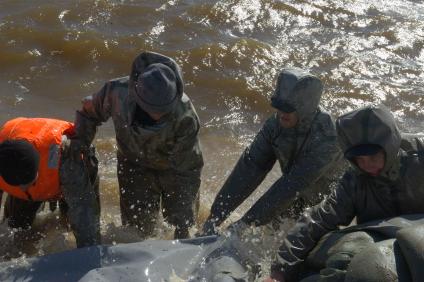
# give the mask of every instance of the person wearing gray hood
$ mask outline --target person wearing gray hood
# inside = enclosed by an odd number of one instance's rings
[[[216,228],[258,187],[278,159],[279,164],[283,174],[236,224],[240,223],[244,226],[253,224],[258,225],[266,224],[283,213],[287,216],[290,209],[296,202],[298,206],[304,206],[298,203],[316,203],[318,194],[329,190],[328,185],[331,178],[332,169],[341,155],[337,143],[334,123],[330,115],[319,108],[319,104],[323,88],[321,80],[308,72],[296,68],[282,69],[278,77],[276,89],[271,99],[271,105],[278,111],[267,120],[251,144],[244,152],[230,175],[217,195],[212,205],[210,215],[203,226],[203,234],[216,234]]]
[[[174,60],[163,55],[151,52],[142,52],[133,62],[130,76],[108,81],[99,92],[82,100],[83,106],[81,110],[77,111],[75,124],[77,139],[72,140],[72,147],[76,154],[88,147],[95,137],[97,127],[111,117],[113,121],[117,140],[118,177],[120,197],[121,218],[123,224],[138,227],[142,236],[146,237],[152,234],[158,213],[162,209],[165,220],[175,226],[175,238],[185,238],[189,236],[188,229],[194,223],[195,209],[197,204],[201,170],[203,166],[203,159],[198,140],[199,120],[195,110],[188,96],[184,93],[183,80],[180,68]]]
[[[277,259],[271,269],[271,277],[277,281],[300,281],[304,262],[309,253],[323,236],[341,226],[348,226],[356,216],[357,225],[374,220],[391,218],[396,216],[419,213],[424,213],[424,149],[422,141],[416,138],[415,142],[401,137],[393,116],[386,107],[380,105],[365,107],[348,113],[338,118],[336,124],[340,144],[346,159],[351,163],[351,168],[346,171],[335,190],[322,202],[308,211],[289,232],[278,252]],[[264,281],[274,281],[270,278]]]

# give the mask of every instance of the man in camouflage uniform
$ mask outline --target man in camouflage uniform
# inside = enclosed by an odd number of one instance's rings
[[[188,238],[188,229],[194,222],[194,207],[198,198],[201,170],[203,166],[203,160],[198,141],[199,123],[198,117],[190,100],[184,92],[182,75],[179,67],[174,60],[163,55],[151,52],[143,52],[134,60],[130,76],[108,81],[98,93],[83,99],[83,109],[77,112],[75,125],[78,138],[74,140],[72,145],[75,151],[87,146],[93,141],[98,126],[112,117],[115,129],[118,148],[117,153],[121,216],[123,225],[137,226],[143,236],[149,236],[153,232],[161,201],[163,214],[166,220],[176,227],[175,238]]]
[[[283,174],[241,219],[240,223],[260,225],[266,224],[284,212],[286,217],[289,209],[295,201],[299,203],[312,203],[319,193],[328,191],[329,177],[331,169],[340,155],[337,144],[335,127],[330,115],[320,110],[319,103],[323,88],[321,81],[316,76],[299,69],[293,68],[282,70],[278,77],[276,89],[271,99],[271,105],[278,111],[268,119],[252,143],[244,152],[230,175],[216,197],[211,209],[211,213],[203,227],[203,234],[212,234],[216,232],[215,227],[220,225],[259,185],[278,159]]]
[[[349,225],[355,216],[358,224],[378,219],[391,218],[397,216],[418,213],[424,213],[424,149],[421,141],[416,138],[416,144],[401,137],[395,122],[394,118],[388,109],[381,105],[362,108],[343,115],[337,120],[336,125],[339,139],[345,158],[351,163],[352,168],[346,171],[338,186],[329,197],[306,213],[289,232],[277,255],[277,261],[273,264],[271,272],[274,279],[278,281],[300,281],[299,273],[304,260],[320,239],[327,233],[336,229],[341,225]],[[267,281],[273,281],[270,277]]]

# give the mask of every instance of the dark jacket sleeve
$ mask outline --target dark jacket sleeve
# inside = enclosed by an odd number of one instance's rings
[[[110,118],[112,105],[110,95],[112,87],[112,82],[109,82],[104,85],[100,91],[90,96],[85,97],[82,101],[82,109],[76,112],[75,127],[75,132],[77,137],[87,146],[92,143],[96,133],[97,128],[101,123],[106,121]]]
[[[178,127],[176,131],[175,141],[175,145],[172,151],[171,159],[174,167],[178,170],[187,170],[200,169],[203,165],[203,160],[199,145],[198,135],[200,127],[199,121],[197,117],[198,116],[188,115],[183,118]]]
[[[73,230],[78,248],[100,244],[100,206],[98,192],[98,177],[97,179],[98,162],[95,156],[95,151],[94,147],[90,147],[90,152],[84,162],[82,159],[72,159],[70,156],[69,144],[65,141],[63,148],[60,169],[60,180],[62,195],[66,203],[69,208],[67,212],[67,217]]]
[[[248,224],[255,223],[255,225],[261,225],[269,223],[272,219],[284,212],[293,202],[298,195],[307,194],[312,193],[313,186],[318,179],[329,172],[334,165],[336,161],[340,159],[340,152],[335,134],[336,133],[327,135],[320,131],[311,136],[311,141],[307,148],[294,162],[291,168],[279,179],[274,183],[266,193],[262,196],[242,218],[243,221]]]
[[[355,183],[354,178],[350,172],[346,172],[338,186],[329,196],[318,205],[308,210],[289,232],[278,252],[277,257],[277,261],[272,264],[271,273],[282,273],[286,281],[297,281],[296,276],[300,266],[304,260],[320,239],[323,236],[329,232],[337,229],[339,225],[348,225],[352,221],[356,214],[355,205]]]
[[[246,148],[227,180],[217,195],[211,208],[211,214],[209,218],[212,218],[217,226],[221,224],[228,216],[234,210],[252,193],[263,180],[267,174],[272,168],[276,160],[276,156],[272,147],[272,142],[273,130],[275,130],[275,118],[271,117],[266,122],[249,147]]]

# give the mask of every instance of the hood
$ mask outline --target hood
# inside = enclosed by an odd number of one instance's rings
[[[288,105],[296,110],[300,120],[300,123],[309,123],[313,118],[318,108],[323,89],[322,83],[320,79],[306,71],[296,68],[288,68],[281,71],[278,77],[275,91],[271,98],[271,106],[277,109],[284,111],[285,105]]]
[[[180,100],[183,94],[184,90],[183,80],[181,70],[178,64],[172,59],[164,55],[157,53],[147,51],[143,52],[134,59],[131,70],[128,87],[130,103],[134,103],[134,107],[137,100],[136,83],[140,75],[144,73],[149,66],[155,64],[162,64],[170,68],[174,72],[176,80],[177,99]],[[133,120],[132,116],[130,116],[128,120]],[[130,114],[132,115],[135,111],[130,111]]]
[[[336,128],[340,145],[344,153],[346,153],[350,149],[359,145],[365,145],[367,144],[378,145],[384,149],[386,156],[385,166],[383,169],[382,175],[388,175],[389,170],[393,167],[397,160],[401,142],[401,136],[393,116],[389,110],[383,105],[376,106],[369,106],[350,112],[339,117],[336,121]]]

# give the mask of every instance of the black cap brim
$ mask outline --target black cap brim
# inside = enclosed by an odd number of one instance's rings
[[[344,154],[347,159],[351,159],[355,157],[362,156],[368,156],[373,155],[379,152],[382,148],[381,146],[373,144],[363,144],[352,147],[344,153],[346,154]]]
[[[286,102],[282,102],[277,99],[271,99],[271,106],[285,113],[291,113],[296,111],[296,110],[293,106]]]

